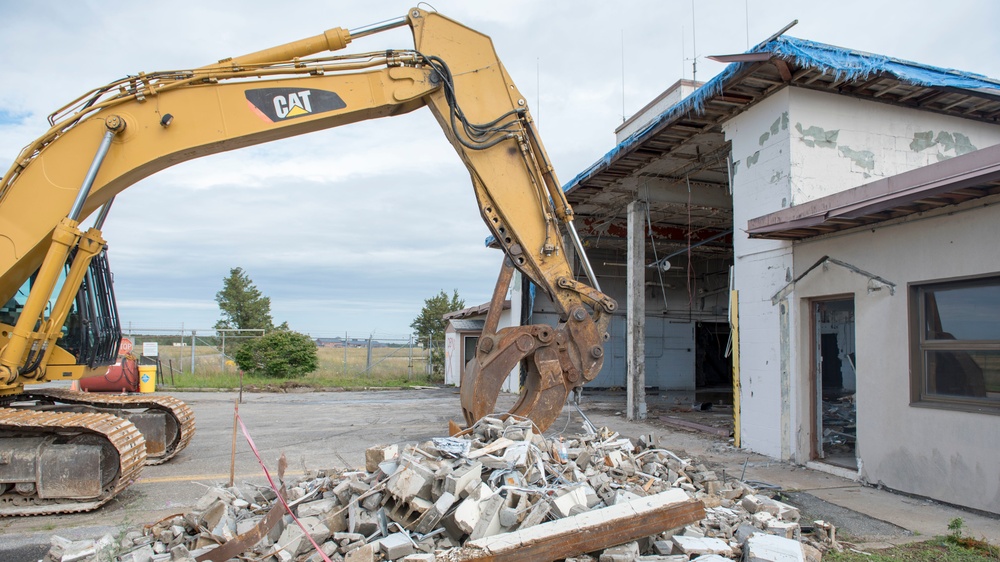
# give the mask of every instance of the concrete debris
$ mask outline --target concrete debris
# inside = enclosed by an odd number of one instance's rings
[[[181,562],[238,558],[272,562],[371,561],[446,562],[453,560],[514,560],[534,548],[543,553],[530,559],[609,562],[746,560],[759,562],[785,560],[818,561],[826,550],[838,547],[834,527],[819,520],[802,529],[798,510],[701,463],[658,447],[651,434],[634,442],[605,427],[590,434],[549,438],[535,432],[532,422],[509,416],[485,417],[474,426],[454,436],[418,444],[373,446],[365,453],[365,471],[311,471],[296,481],[285,481],[283,492],[298,521],[278,510],[276,494],[270,488],[218,487],[210,489],[191,511],[124,534],[119,540],[107,535],[99,540],[75,541],[54,537],[45,562],[116,560],[123,562]]]

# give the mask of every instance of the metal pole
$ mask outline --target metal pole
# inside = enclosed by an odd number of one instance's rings
[[[75,221],[78,220],[100,167],[111,145],[113,138],[121,129],[121,127],[113,129],[111,127],[112,119],[118,120],[117,116],[113,116],[108,119],[108,128],[103,137],[100,145],[81,186],[71,209],[67,217]]]
[[[591,284],[596,291],[601,291],[598,281],[587,256],[574,224],[571,220],[568,224],[568,229],[569,234],[585,272]]]
[[[225,330],[222,330],[221,351],[221,368],[223,373],[227,372],[226,371],[226,365],[225,344],[225,338],[226,334]]]
[[[406,16],[400,17],[373,24],[371,24],[354,29],[349,30],[350,39],[352,40],[406,25],[408,21]]]
[[[106,219],[108,215],[110,209],[114,201],[114,196],[106,203],[101,208],[99,214],[94,224],[94,229],[101,230]]]
[[[180,339],[181,349],[177,351],[179,351],[179,368],[182,374],[183,372],[183,362],[184,356],[182,347],[184,342],[184,335],[183,322],[182,324],[180,335]]]
[[[192,330],[191,351],[191,374],[194,375],[195,373],[195,359],[196,337],[196,330]]]
[[[346,376],[348,369],[348,354],[349,336],[349,332],[345,331],[344,348],[344,373]]]
[[[409,355],[408,364],[408,379],[413,377],[413,337],[410,333],[408,344]]]
[[[367,345],[366,364],[365,372],[370,372],[372,364],[372,336],[370,335],[367,341]]]

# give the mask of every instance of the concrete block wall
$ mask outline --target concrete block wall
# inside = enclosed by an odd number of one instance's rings
[[[914,406],[910,404],[908,285],[947,278],[1000,273],[1000,245],[993,243],[1000,220],[1000,197],[994,196],[989,207],[982,200],[940,210],[935,217],[924,215],[895,224],[799,243],[795,249],[795,269],[805,269],[827,254],[896,283],[894,296],[885,288],[873,291],[865,277],[840,267],[818,268],[796,285],[796,312],[803,327],[809,322],[809,299],[831,295],[854,295],[857,369],[857,452],[859,459],[859,479],[874,484],[881,483],[890,488],[994,513],[1000,513],[1000,451],[995,442],[1000,430],[1000,416]],[[795,369],[802,388],[808,389],[810,337],[806,329],[796,335],[795,346],[800,350]],[[809,461],[809,419],[803,417],[795,428],[797,437],[796,461]],[[809,393],[806,389],[794,398],[802,410],[808,411]]]
[[[731,145],[734,164],[733,182],[735,287],[740,293],[742,413],[742,444],[749,449],[779,458],[809,460],[809,402],[802,397],[809,394],[808,366],[809,346],[797,338],[809,330],[808,316],[799,314],[797,287],[782,302],[773,304],[770,298],[815,261],[801,260],[790,242],[751,240],[743,233],[747,220],[1000,142],[998,126],[800,88],[784,88],[722,126]],[[837,258],[844,252],[840,245],[833,245],[826,253]],[[908,397],[908,386],[894,390]],[[895,357],[896,362],[906,362],[906,354]],[[858,327],[858,340],[865,338]],[[862,314],[860,302],[856,313]]]
[[[998,127],[990,124],[833,94],[792,87],[789,91],[790,173],[790,205],[796,205],[880,179],[911,170],[995,144]]]
[[[741,396],[741,437],[743,447],[774,457],[787,457],[788,446],[782,442],[783,427],[788,425],[789,405],[785,400],[788,376],[782,370],[782,356],[787,357],[787,350],[782,350],[781,335],[788,330],[787,315],[779,315],[779,307],[772,305],[771,297],[793,278],[791,243],[786,242],[749,240],[744,232],[748,220],[787,206],[791,199],[790,178],[791,172],[789,118],[789,89],[783,89],[723,125],[727,140],[731,141],[733,162],[734,264],[735,288],[739,291]]]

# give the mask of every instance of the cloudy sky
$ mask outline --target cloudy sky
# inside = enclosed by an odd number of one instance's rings
[[[189,162],[147,178],[118,197],[105,229],[122,317],[136,329],[208,329],[220,316],[213,297],[232,267],[243,267],[271,301],[274,319],[317,337],[374,334],[404,338],[427,296],[456,288],[469,306],[488,300],[502,256],[482,245],[488,232],[478,215],[467,173],[426,109],[405,116],[353,125]],[[817,2],[752,0],[646,1],[486,1],[434,0],[435,9],[493,37],[499,55],[528,101],[561,181],[567,181],[613,146],[616,126],[679,78],[692,78],[691,59],[697,54],[698,79],[707,80],[723,68],[705,55],[741,52],[797,18],[799,23],[788,35],[1000,78],[999,3],[994,0]],[[388,1],[243,1],[0,0],[0,154],[12,161],[19,149],[47,129],[45,116],[88,89],[136,72],[195,67],[315,34],[332,27],[355,28],[405,14],[411,3]],[[355,41],[347,50],[354,52],[413,47],[407,28]]]

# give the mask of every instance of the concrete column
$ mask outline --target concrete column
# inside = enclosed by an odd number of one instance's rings
[[[644,330],[645,324],[645,250],[647,203],[643,201],[633,201],[628,206],[627,299],[626,319],[627,327],[627,420],[645,420],[647,413],[644,388],[645,384]]]

